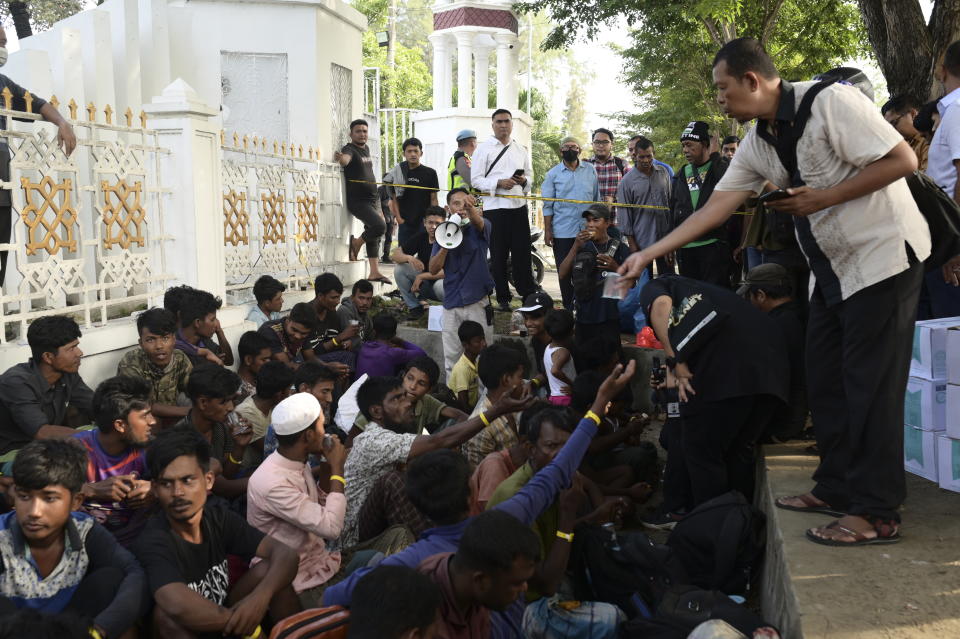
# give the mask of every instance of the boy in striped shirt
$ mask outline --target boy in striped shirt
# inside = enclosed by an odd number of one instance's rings
[[[145,447],[152,438],[152,431],[156,424],[149,401],[149,388],[144,380],[134,377],[118,376],[106,380],[99,385],[94,395],[92,409],[97,428],[79,432],[73,437],[82,443],[87,452],[85,483],[81,492],[84,499],[84,510],[114,535],[125,548],[133,541],[146,523],[149,507],[152,502],[151,485],[146,476]]]

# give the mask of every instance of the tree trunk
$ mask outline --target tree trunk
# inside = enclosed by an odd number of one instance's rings
[[[9,12],[14,23],[18,39],[23,39],[32,35],[32,29],[30,23],[30,15],[28,6],[25,2],[18,0],[13,0],[8,3]]]
[[[937,96],[940,88],[933,83],[935,67],[947,46],[960,37],[960,0],[935,0],[929,25],[924,22],[922,11],[918,0],[858,0],[859,5],[869,39],[887,83],[890,96],[911,95],[923,101]]]

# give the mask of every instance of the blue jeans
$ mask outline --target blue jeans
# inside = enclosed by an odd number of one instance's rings
[[[408,264],[404,263],[396,267],[394,271],[394,278],[404,302],[408,309],[413,309],[419,307],[419,300],[433,300],[442,302],[444,298],[443,279],[422,282],[418,293],[411,292],[411,288],[416,277],[420,273]]]
[[[960,289],[945,283],[940,269],[936,268],[926,273],[922,285],[917,319],[921,320],[960,316]]]
[[[747,246],[744,251],[748,271],[763,263],[763,255],[761,251],[755,247],[751,246]]]

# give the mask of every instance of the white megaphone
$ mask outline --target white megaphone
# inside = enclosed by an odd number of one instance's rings
[[[438,226],[435,233],[436,242],[443,248],[448,249],[453,249],[459,246],[463,241],[462,227],[464,220],[457,214],[452,214],[449,219]]]

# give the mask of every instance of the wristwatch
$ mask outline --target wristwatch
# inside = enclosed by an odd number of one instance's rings
[[[675,369],[676,365],[678,362],[676,358],[677,357],[666,357],[665,359],[665,363],[668,368],[672,370]]]

